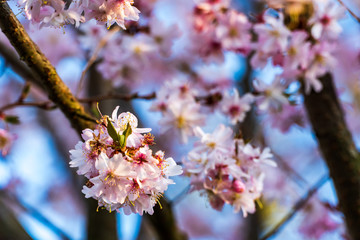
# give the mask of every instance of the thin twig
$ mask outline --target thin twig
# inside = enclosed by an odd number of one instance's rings
[[[121,29],[118,27],[114,27],[101,39],[93,53],[93,54],[87,63],[83,71],[82,72],[81,77],[79,83],[77,87],[76,94],[75,96],[78,96],[82,88],[83,83],[85,79],[86,74],[90,67],[93,65],[97,58],[101,50],[106,44],[113,35]]]
[[[130,101],[136,99],[151,100],[156,98],[156,94],[155,92],[151,92],[153,93],[142,95],[137,94],[139,93],[127,94],[116,94],[110,93],[106,95],[97,96],[93,97],[85,98],[79,98],[78,101],[82,103],[91,103],[100,102],[106,100],[111,100],[115,99],[119,100]]]
[[[354,17],[356,21],[360,23],[360,18],[349,8],[348,8],[342,0],[338,0],[339,3],[345,8],[346,8],[349,13]]]
[[[24,28],[15,15],[9,6],[5,1],[0,1],[0,28],[9,40],[11,44],[16,50],[21,60],[25,62],[26,64],[37,77],[41,84],[44,88],[50,100],[54,102],[70,121],[73,128],[80,134],[83,129],[93,127],[94,123],[85,119],[83,116],[87,114],[84,108],[75,98],[68,87],[66,86],[57,73],[55,68],[40,50],[36,44],[31,39]]]
[[[286,225],[294,216],[299,210],[303,208],[310,199],[330,178],[328,174],[326,174],[312,186],[304,196],[294,204],[290,211],[281,221],[277,223],[273,229],[268,232],[262,237],[261,236],[260,240],[265,240],[273,236],[278,233],[278,231]]]
[[[88,103],[90,104],[103,101],[110,100],[114,100],[114,99],[126,101],[137,100],[152,100],[156,98],[156,93],[154,92],[148,94],[140,95],[138,92],[130,94],[116,94],[110,93],[106,95],[102,95],[93,97],[83,98],[77,98],[77,101],[81,103]],[[14,102],[0,107],[0,113],[13,108],[22,106],[23,107],[37,107],[41,109],[48,110],[52,110],[58,107],[50,101],[36,102],[26,102],[18,100]],[[195,100],[200,103],[206,105],[210,105],[215,104],[222,99],[222,93],[216,93],[203,96],[195,96]],[[80,114],[79,117],[83,117]],[[89,118],[83,118],[89,120]]]
[[[35,107],[46,110],[52,110],[56,108],[56,105],[51,105],[51,102],[49,101],[46,101],[42,102],[16,102],[5,105],[4,106],[0,108],[0,113],[5,111],[8,110],[12,109],[16,107]]]

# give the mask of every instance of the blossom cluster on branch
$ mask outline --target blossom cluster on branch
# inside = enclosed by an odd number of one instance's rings
[[[120,26],[125,29],[125,20],[129,20],[138,21],[140,12],[137,8],[133,6],[133,0],[90,0],[70,1],[70,5],[68,7],[66,1],[60,0],[20,0],[18,4],[22,7],[26,17],[34,24],[39,25],[39,27],[48,26],[61,27],[67,24],[74,24],[78,27],[80,23],[94,19],[100,24],[106,24],[109,28],[112,24],[116,23]]]
[[[82,134],[83,141],[79,141],[73,150],[70,150],[71,158],[70,166],[78,168],[77,173],[84,176],[89,179],[83,188],[83,192],[87,198],[91,197],[98,200],[99,207],[104,207],[110,211],[122,208],[125,214],[138,213],[141,215],[146,212],[153,215],[153,208],[162,196],[168,185],[175,183],[168,177],[178,175],[182,173],[182,168],[171,158],[165,158],[164,151],[158,151],[154,154],[149,146],[154,145],[154,138],[149,132],[152,130],[148,128],[137,128],[138,124],[137,118],[132,114],[128,112],[124,112],[117,117],[118,107],[113,111],[111,119],[109,116],[103,116],[94,130],[89,129],[85,129]]]
[[[256,20],[251,22],[246,15],[231,8],[229,1],[203,1],[195,7],[194,33],[193,37],[201,45],[194,48],[207,60],[222,61],[224,50],[247,54],[254,52],[250,62],[254,68],[264,68],[270,62],[275,66],[280,66],[284,71],[278,76],[283,79],[283,89],[285,89],[292,83],[302,79],[307,93],[312,89],[319,92],[322,88],[319,77],[332,70],[336,63],[333,53],[336,44],[336,40],[342,29],[338,21],[343,17],[345,12],[343,7],[331,1],[316,1],[305,3],[312,6],[313,10],[312,15],[299,27],[291,25],[301,24],[294,20],[300,16],[289,16],[291,20],[285,19],[283,11],[266,11]]]
[[[234,211],[238,213],[241,209],[245,218],[248,212],[255,213],[255,201],[260,198],[263,190],[263,183],[265,175],[262,168],[265,165],[276,167],[276,163],[272,160],[273,156],[268,148],[262,149],[254,147],[249,143],[245,143],[242,139],[234,139],[232,129],[223,125],[219,125],[212,134],[204,133],[200,127],[195,128],[196,135],[199,139],[194,145],[194,149],[189,152],[187,160],[183,161],[186,170],[186,174],[191,177],[192,189],[204,192],[207,196],[211,205],[214,209],[221,210],[224,204],[227,203],[234,206]]]

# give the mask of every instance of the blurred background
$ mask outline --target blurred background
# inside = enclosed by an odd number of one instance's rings
[[[84,179],[69,167],[69,152],[80,139],[60,110],[45,110],[33,107],[18,107],[5,111],[7,115],[19,116],[20,124],[14,125],[2,122],[0,127],[8,129],[16,137],[7,156],[0,156],[0,221],[1,225],[0,236],[9,232],[17,232],[13,239],[26,239],[26,234],[34,239],[86,239],[86,200],[81,191]],[[212,209],[206,198],[197,192],[188,193],[190,181],[186,176],[175,177],[176,185],[171,185],[165,195],[173,204],[176,218],[180,228],[193,240],[228,239],[255,239],[274,227],[309,190],[320,179],[327,176],[327,168],[320,155],[317,144],[300,103],[301,124],[291,126],[286,132],[274,127],[274,116],[253,111],[242,126],[244,136],[261,146],[268,146],[272,149],[279,167],[267,170],[262,209],[244,219],[242,214],[234,214],[232,207],[226,205],[221,212]],[[69,26],[63,29],[45,28],[38,30],[30,27],[14,2],[10,2],[13,10],[23,22],[32,38],[54,65],[62,79],[74,93],[79,92],[79,97],[104,95],[110,92],[123,93],[136,92],[147,94],[159,90],[163,83],[178,77],[182,79],[189,77],[183,73],[176,73],[175,66],[185,62],[195,63],[192,71],[209,83],[221,84],[239,89],[241,93],[249,92],[249,80],[257,78],[270,84],[280,69],[269,64],[262,70],[251,69],[248,57],[231,52],[223,52],[224,60],[217,63],[196,60],[196,55],[187,48],[191,39],[187,30],[194,5],[192,0],[160,0],[151,2],[154,18],[165,26],[177,26],[178,34],[172,46],[172,54],[170,58],[147,62],[153,68],[159,68],[152,76],[140,66],[136,71],[138,80],[116,86],[99,73],[97,66],[101,65],[102,53],[114,50],[116,40],[100,51],[98,58],[78,91],[81,75],[99,40],[89,33],[95,23],[87,23],[76,29]],[[335,72],[335,78],[350,127],[358,146],[359,134],[358,115],[360,105],[354,104],[359,98],[359,63],[355,64],[353,60],[360,57],[359,23],[348,14],[341,22],[343,29],[339,42],[339,67]],[[307,206],[297,211],[294,217],[271,239],[309,239],[306,234],[307,224],[318,224],[329,228],[318,237],[324,239],[343,239],[344,230],[342,215],[336,210],[337,200],[332,183],[330,179],[317,190]],[[139,119],[141,127],[150,127],[157,143],[154,148],[165,150],[167,156],[171,156],[179,163],[193,146],[194,138],[184,145],[170,133],[160,134],[160,113],[149,111],[153,100],[136,100],[130,101],[108,100],[100,102],[101,113],[110,115],[113,109],[119,105],[121,111],[132,111]],[[0,107],[17,100],[25,84],[23,76],[14,69],[6,53],[13,51],[2,32],[0,38]],[[129,216],[113,212],[117,217],[118,238],[123,240],[156,239],[150,223],[137,214]],[[234,8],[254,18],[266,8],[266,2],[256,1],[232,1]],[[210,131],[220,123],[227,123],[227,118],[215,112],[209,115],[205,129]],[[46,95],[34,84],[27,99],[40,102],[48,100]],[[360,17],[360,4],[349,0],[343,2]],[[311,222],[315,215],[323,215],[327,222]],[[143,0],[139,7],[146,17],[146,5]],[[343,81],[355,77],[355,81]],[[169,67],[165,71],[160,65]],[[86,105],[90,110],[94,105]]]

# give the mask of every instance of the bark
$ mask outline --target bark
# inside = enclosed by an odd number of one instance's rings
[[[2,197],[2,192],[0,195],[0,202],[1,206],[0,211],[0,239],[5,239],[3,240],[12,239],[28,239],[30,240],[31,238],[19,222],[16,216],[12,210],[7,206],[6,207],[6,202]]]
[[[170,204],[163,198],[160,200],[161,208],[159,204],[155,206],[153,215],[145,215],[146,220],[149,220],[154,228],[155,228],[159,240],[184,240],[188,239],[186,235],[180,231],[177,227],[174,215],[172,211],[171,210],[171,204]]]
[[[71,122],[72,126],[79,132],[88,127],[93,125],[90,115],[86,114],[83,107],[74,97],[67,86],[62,82],[55,69],[48,60],[41,52],[34,42],[30,39],[25,30],[16,17],[6,2],[0,0],[0,27],[18,53],[21,60],[25,62],[35,75],[39,76],[40,83],[45,89],[50,99],[58,106]]]
[[[309,94],[304,94],[304,100],[308,115],[317,138],[321,151],[329,169],[330,175],[333,180],[339,201],[340,208],[344,215],[349,234],[355,240],[360,238],[360,233],[359,229],[360,223],[360,156],[353,141],[351,134],[346,125],[344,118],[344,113],[341,107],[335,91],[332,76],[327,74],[320,79],[324,89],[318,93],[313,91]]]

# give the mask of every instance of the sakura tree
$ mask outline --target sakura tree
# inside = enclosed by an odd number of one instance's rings
[[[133,239],[280,239],[284,238],[315,239],[360,239],[360,160],[358,148],[359,125],[357,120],[360,113],[359,94],[360,60],[358,4],[349,0],[297,0],[251,1],[247,2],[224,0],[94,0],[69,1],[56,0],[0,1],[0,54],[2,61],[0,120],[0,150],[4,160],[0,170],[6,173],[1,185],[0,200],[6,207],[0,213],[0,221],[5,230],[0,230],[0,238],[10,239],[45,238],[24,219],[28,217],[38,222],[57,239],[124,239],[124,225],[131,226],[141,221],[141,227],[135,227]],[[32,179],[38,178],[47,183],[30,192]],[[41,138],[54,142],[52,148],[45,143],[36,151],[36,143]],[[20,170],[32,157],[36,159],[23,175]],[[51,165],[47,161],[48,156],[60,156]],[[45,169],[34,175],[40,165]],[[28,137],[31,141],[20,149]],[[44,159],[44,152],[51,152]]]

